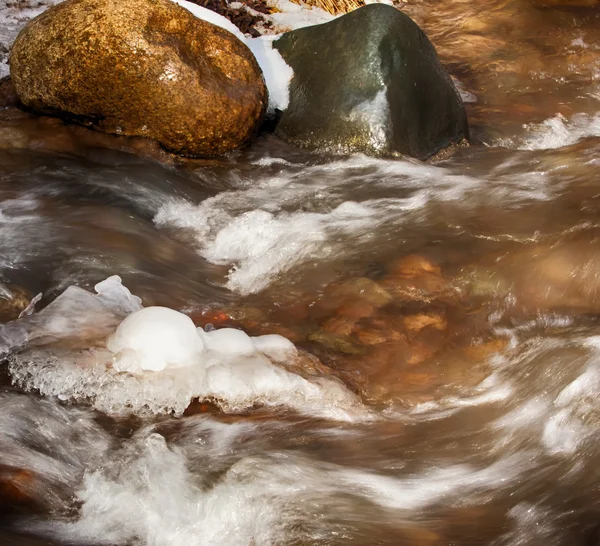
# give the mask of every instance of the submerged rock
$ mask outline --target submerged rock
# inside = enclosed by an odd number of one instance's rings
[[[17,94],[24,105],[39,113],[64,116],[110,133],[147,137],[159,141],[168,151],[191,156],[215,156],[236,148],[245,143],[256,130],[262,119],[267,103],[267,92],[261,70],[247,46],[229,32],[199,19],[169,0],[67,0],[38,16],[22,30],[14,44],[11,56],[11,75]]]
[[[4,109],[14,107],[18,105],[18,98],[10,77],[6,77],[0,79],[0,109]]]
[[[0,284],[0,323],[8,322],[17,319],[19,316],[28,306],[33,297],[32,293],[22,287],[16,286],[5,287],[1,282]]]
[[[382,4],[371,4],[328,23],[300,29],[285,34],[273,44],[295,72],[290,87],[289,107],[283,113],[277,128],[278,135],[292,144],[317,149],[346,152],[359,152],[387,156],[402,154],[424,159],[453,144],[468,138],[467,118],[461,99],[450,77],[441,65],[434,48],[420,28],[406,15],[395,8]]]

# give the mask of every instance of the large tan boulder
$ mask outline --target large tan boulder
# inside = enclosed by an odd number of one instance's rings
[[[267,92],[261,70],[247,46],[229,32],[199,19],[169,0],[66,0],[34,19],[22,30],[14,44],[10,60],[11,75],[17,94],[24,105],[39,113],[65,116],[110,133],[148,137],[158,141],[167,149],[179,154],[194,156],[215,156],[239,147],[251,137],[262,120],[267,102]]]

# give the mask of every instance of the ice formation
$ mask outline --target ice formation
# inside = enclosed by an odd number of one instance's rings
[[[169,367],[184,367],[196,364],[199,360],[204,347],[201,339],[197,334],[195,325],[190,318],[183,314],[171,309],[163,307],[149,307],[136,312],[128,316],[118,327],[115,333],[108,338],[107,347],[114,355],[114,366],[118,371],[137,372],[146,370],[159,371]]]
[[[183,313],[164,307],[142,307],[139,299],[123,286],[119,277],[114,276],[96,285],[96,295],[77,287],[70,287],[40,313],[0,326],[0,342],[4,340],[4,353],[13,352],[9,357],[9,371],[15,383],[26,390],[32,390],[67,401],[90,403],[101,412],[116,413],[123,411],[182,414],[193,399],[212,400],[227,411],[241,411],[257,405],[286,406],[303,413],[337,419],[368,418],[368,414],[356,396],[335,380],[324,378],[306,379],[276,364],[298,358],[298,351],[290,341],[277,334],[249,337],[244,331],[231,328],[205,330],[196,327],[191,319]]]

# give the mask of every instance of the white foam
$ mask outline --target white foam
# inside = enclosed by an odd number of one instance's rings
[[[126,448],[106,460],[100,468],[91,469],[76,496],[83,503],[78,518],[74,521],[50,525],[56,535],[80,543],[120,544],[138,541],[149,546],[210,546],[216,544],[227,546],[267,546],[296,543],[314,544],[335,542],[357,524],[383,525],[406,518],[408,513],[444,501],[459,501],[464,505],[475,505],[488,499],[485,491],[511,488],[533,464],[524,453],[522,457],[507,457],[482,468],[465,465],[451,465],[402,476],[319,462],[297,450],[278,453],[268,452],[254,455],[214,446],[214,437],[226,434],[228,446],[244,430],[234,425],[222,425],[211,435],[202,434],[203,441],[182,447],[167,444],[163,437],[147,429],[137,434]],[[219,476],[216,481],[202,471],[191,472],[192,462],[198,462],[201,469],[215,465],[215,458],[219,461]]]
[[[107,462],[105,469],[89,471],[78,495],[82,503],[79,517],[74,523],[54,524],[51,528],[59,536],[97,544],[121,544],[139,541],[148,546],[211,546],[217,544],[224,546],[266,546],[277,543],[286,536],[284,528],[288,518],[283,506],[279,506],[282,498],[293,497],[293,491],[278,479],[283,489],[278,493],[272,492],[269,478],[278,476],[255,475],[253,468],[233,467],[211,487],[188,470],[186,457],[179,448],[168,447],[161,435],[153,434],[134,443],[135,450],[125,450],[113,463]]]
[[[600,396],[600,347],[598,336],[572,335],[568,338],[564,336],[550,337],[533,337],[522,339],[523,334],[530,336],[535,324],[531,322],[513,330],[517,343],[513,346],[511,359],[504,362],[504,373],[511,370],[513,374],[518,370],[524,374],[522,378],[514,381],[515,389],[512,406],[503,417],[496,420],[494,424],[502,433],[498,440],[498,451],[506,454],[507,446],[532,445],[549,455],[560,457],[571,457],[580,452],[588,441],[594,441],[600,416],[597,400]],[[560,329],[560,321],[551,316],[539,318],[536,322],[538,326],[553,323]],[[571,323],[565,322],[561,326],[568,329]],[[564,385],[557,393],[556,385]],[[533,374],[539,374],[536,379],[532,381]],[[546,368],[553,371],[543,373]],[[532,389],[533,382],[537,388]],[[582,347],[586,352],[581,354]]]
[[[339,471],[339,478],[354,490],[361,493],[384,508],[400,510],[416,510],[441,501],[458,493],[475,493],[480,489],[507,487],[529,468],[533,465],[527,458],[526,454],[520,453],[500,460],[483,469],[478,470],[468,465],[455,465],[426,472],[414,478],[402,479],[353,470]]]
[[[196,232],[201,255],[213,263],[234,266],[229,273],[227,285],[230,289],[245,294],[257,292],[265,288],[280,274],[305,260],[318,255],[322,260],[333,252],[327,245],[328,231],[333,230],[351,233],[370,224],[372,211],[367,207],[352,203],[343,203],[329,213],[287,212],[272,212],[265,210],[252,210],[233,216],[218,208],[220,197],[206,200],[196,207],[186,202],[172,202],[164,206],[155,217],[155,221],[159,226],[168,225],[180,227],[192,227]]]
[[[212,263],[230,266],[226,287],[242,294],[258,293],[285,273],[308,261],[322,262],[344,256],[347,260],[361,243],[365,244],[372,239],[373,231],[384,225],[403,225],[410,217],[408,213],[422,209],[435,201],[459,201],[465,206],[485,200],[490,202],[518,204],[526,200],[550,199],[549,183],[544,176],[527,177],[510,174],[494,174],[488,179],[457,175],[448,169],[410,161],[377,159],[357,155],[327,163],[310,166],[292,165],[273,174],[270,161],[263,171],[257,169],[256,177],[231,178],[231,188],[197,204],[181,199],[171,199],[162,206],[153,219],[158,226],[186,229],[195,237],[198,253]],[[365,186],[388,196],[381,198],[372,198],[361,201],[344,201],[343,197],[351,194],[358,197]],[[480,191],[482,184],[489,188],[485,193]]]
[[[522,150],[537,150],[556,149],[572,145],[585,138],[600,136],[600,115],[591,115],[580,113],[573,116],[569,119],[560,114],[546,120],[539,124],[528,124],[523,126],[527,132],[525,136],[513,139],[505,139],[498,141],[497,145],[509,148],[514,148]]]
[[[72,488],[78,487],[87,463],[97,467],[111,444],[111,437],[96,422],[91,412],[73,408],[64,408],[52,400],[46,400],[3,391],[0,395],[0,411],[3,417],[0,421],[0,447],[3,467],[7,467],[31,472],[35,477],[27,486],[26,493],[46,504],[53,510],[62,504],[60,497],[65,487]]]

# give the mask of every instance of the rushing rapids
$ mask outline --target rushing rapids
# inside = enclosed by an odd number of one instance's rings
[[[223,159],[171,165],[127,140],[119,151],[101,139],[80,138],[83,130],[0,110],[0,353],[3,359],[0,399],[0,544],[199,546],[398,545],[588,546],[600,544],[600,443],[600,269],[598,179],[600,160],[600,12],[536,8],[527,0],[441,3],[425,0],[404,7],[426,31],[463,91],[473,128],[474,144],[437,163],[310,154],[265,136],[248,149]],[[135,319],[142,308],[164,308],[148,322]],[[179,339],[178,350],[165,351],[161,340]]]

